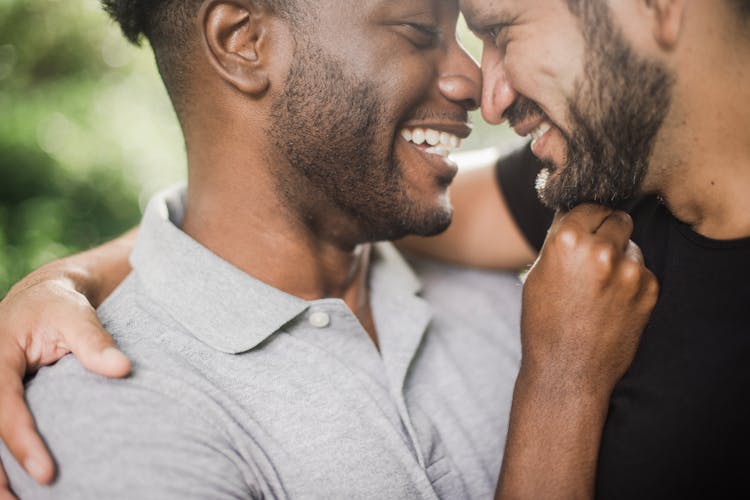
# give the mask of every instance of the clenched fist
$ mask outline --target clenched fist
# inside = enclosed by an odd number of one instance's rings
[[[523,371],[530,373],[545,373],[558,378],[561,384],[574,384],[582,389],[609,393],[628,368],[634,356],[640,337],[657,299],[658,287],[655,277],[644,265],[640,249],[629,239],[633,228],[631,219],[626,213],[595,205],[586,204],[556,216],[539,257],[527,276],[523,297],[522,329],[523,341]]]
[[[583,205],[556,216],[539,257],[527,276],[523,294],[522,325],[522,362],[515,388],[504,462],[496,498],[592,498],[600,438],[612,390],[628,368],[635,354],[641,334],[656,303],[659,289],[655,277],[645,268],[640,250],[629,240],[633,228],[631,218],[625,213],[594,205]]]

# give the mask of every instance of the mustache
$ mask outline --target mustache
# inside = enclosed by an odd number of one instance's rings
[[[505,111],[502,118],[507,119],[511,127],[532,117],[544,116],[544,111],[534,102],[524,97],[518,97]]]

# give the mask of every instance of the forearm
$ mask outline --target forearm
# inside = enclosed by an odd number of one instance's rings
[[[134,246],[138,229],[135,228],[115,239],[92,249],[51,262],[34,271],[12,287],[8,294],[8,297],[45,282],[55,282],[62,283],[63,287],[70,290],[74,290],[85,296],[93,307],[98,307],[121,282],[130,271],[129,256]]]
[[[92,249],[55,262],[51,263],[47,269],[40,269],[38,280],[44,279],[45,275],[57,274],[56,279],[68,280],[70,286],[86,296],[94,307],[98,307],[130,272],[129,256],[135,244],[138,229],[136,228],[115,239]]]
[[[571,379],[563,374],[538,376],[530,375],[522,369],[516,382],[507,443],[496,499],[546,498],[553,499],[592,498],[601,433],[606,418],[609,398],[609,391],[590,389],[570,383]]]

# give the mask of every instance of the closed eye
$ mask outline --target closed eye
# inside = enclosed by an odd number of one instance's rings
[[[431,48],[437,45],[440,40],[442,34],[440,29],[436,26],[417,23],[406,23],[399,25],[409,40],[418,48]]]
[[[508,29],[512,26],[512,23],[501,23],[493,26],[484,30],[484,35],[493,43],[499,46],[502,45],[503,38],[507,33]]]

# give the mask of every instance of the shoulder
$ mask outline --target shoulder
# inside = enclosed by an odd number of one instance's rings
[[[147,328],[150,313],[134,302],[131,281],[125,283],[98,313],[133,362],[133,373],[125,379],[109,379],[87,372],[73,356],[67,356],[53,366],[44,368],[27,384],[26,398],[40,432],[58,464],[59,474],[52,487],[42,487],[30,481],[15,463],[7,467],[13,489],[22,497],[49,498],[210,498],[227,496],[247,497],[249,493],[242,461],[237,457],[231,440],[218,423],[220,406],[200,383],[201,376],[175,352],[161,346],[171,326],[162,322]],[[5,454],[3,460],[12,461]]]
[[[185,394],[170,392],[154,373],[143,370],[124,380],[108,380],[86,372],[74,357],[69,356],[53,367],[44,370],[28,385],[27,400],[39,430],[58,464],[58,476],[51,486],[40,486],[31,481],[7,455],[3,456],[12,488],[22,498],[205,498],[221,496],[220,491],[234,491],[233,496],[248,495],[240,467],[231,457],[232,447],[222,432],[196,411],[196,407],[180,401]]]
[[[120,344],[125,343],[125,348],[130,345],[136,346],[143,340],[154,341],[159,337],[175,335],[183,331],[183,327],[149,298],[149,294],[143,289],[136,273],[132,272],[126,278],[100,306],[97,310],[97,314],[101,323]]]

